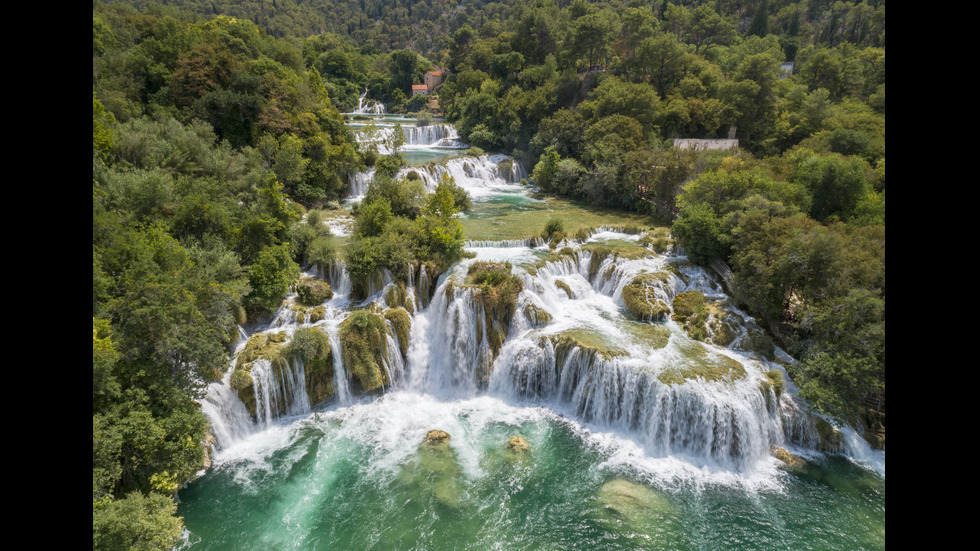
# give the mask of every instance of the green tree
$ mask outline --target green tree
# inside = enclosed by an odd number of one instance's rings
[[[695,263],[705,265],[725,252],[725,248],[722,242],[721,221],[707,204],[701,203],[695,203],[687,206],[683,209],[671,229],[672,236],[678,240],[684,248],[688,257]]]
[[[757,7],[751,23],[746,34],[762,37],[766,36],[768,33],[768,9],[767,0],[761,0],[761,3]]]
[[[266,310],[273,311],[277,308],[293,283],[298,279],[300,272],[299,266],[293,261],[291,251],[288,244],[265,247],[259,254],[256,260],[248,269],[249,283],[251,287],[251,292],[248,296],[250,303]]]

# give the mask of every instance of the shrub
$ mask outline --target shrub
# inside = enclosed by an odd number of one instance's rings
[[[328,282],[315,279],[308,279],[296,284],[296,290],[300,302],[308,306],[318,305],[332,298],[334,294]]]

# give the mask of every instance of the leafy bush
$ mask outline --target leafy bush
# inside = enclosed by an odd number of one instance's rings
[[[315,279],[308,279],[300,282],[296,286],[296,292],[301,303],[310,306],[318,305],[332,298],[334,294],[328,282]]]

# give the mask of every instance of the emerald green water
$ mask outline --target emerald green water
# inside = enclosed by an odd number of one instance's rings
[[[619,435],[583,426],[540,407],[514,406],[489,397],[449,402],[396,391],[376,401],[294,419],[257,434],[218,455],[214,468],[179,492],[179,511],[189,531],[181,547],[194,550],[314,549],[637,549],[662,550],[775,549],[851,550],[884,548],[884,479],[839,457],[812,460],[804,471],[791,473],[776,466],[775,460],[752,474],[710,473],[687,464],[683,458],[649,458]],[[428,461],[417,448],[427,431],[436,427],[451,433],[452,455]],[[522,434],[532,447],[528,456],[516,456],[505,447],[509,437]]]
[[[531,198],[523,191],[502,193],[487,201],[474,203],[473,210],[461,218],[466,238],[476,240],[504,240],[540,236],[548,219],[554,217],[562,220],[566,233],[572,237],[578,230],[603,226],[622,226],[633,225],[645,227],[653,226],[653,220],[646,215],[591,206],[565,199],[550,197]]]

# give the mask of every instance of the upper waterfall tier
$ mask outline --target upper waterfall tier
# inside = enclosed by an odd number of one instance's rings
[[[422,180],[428,191],[434,191],[443,173],[452,176],[456,184],[466,190],[474,200],[483,199],[492,194],[502,192],[513,192],[521,189],[521,180],[527,177],[527,171],[519,161],[503,154],[494,154],[475,157],[458,157],[439,163],[404,167],[397,173],[396,178],[416,177]],[[363,197],[375,172],[373,168],[366,171],[349,175],[350,195],[354,197]]]
[[[410,124],[400,125],[401,130],[406,140],[399,150],[425,149],[429,148],[450,149],[465,149],[470,146],[462,142],[453,124],[433,124],[421,126]],[[380,122],[372,123],[349,123],[348,126],[352,128],[355,138],[362,147],[374,146],[380,155],[388,155],[393,152],[391,148],[393,136],[397,129],[392,123]]]

